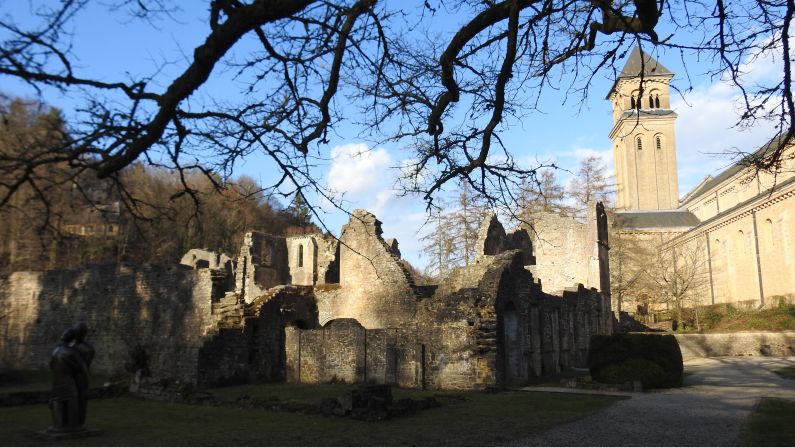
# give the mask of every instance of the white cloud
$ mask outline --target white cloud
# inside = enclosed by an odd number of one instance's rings
[[[424,202],[416,197],[399,197],[395,188],[397,178],[410,162],[409,160],[396,160],[388,150],[383,148],[371,148],[362,143],[353,143],[334,147],[330,152],[332,160],[326,177],[328,187],[334,192],[338,202],[344,197],[343,206],[347,209],[363,208],[377,216],[383,222],[384,238],[397,238],[404,258],[416,265],[422,265],[418,255],[421,249],[418,239],[418,232],[425,218]],[[347,216],[332,207],[328,201],[324,201],[323,208],[336,216],[334,223],[340,226],[347,220]]]
[[[707,175],[716,175],[734,162],[729,154],[739,151],[752,152],[768,141],[776,133],[772,122],[758,121],[754,127],[745,128],[736,127],[742,108],[740,91],[725,81],[719,81],[713,84],[696,88],[680,97],[672,99],[672,109],[677,112],[676,130],[677,151],[680,185],[680,192],[684,194],[697,184]],[[768,69],[767,60],[759,60],[763,67],[759,71],[775,76],[774,71]]]
[[[386,150],[381,148],[371,149],[364,143],[353,143],[334,147],[331,151],[332,162],[328,175],[328,185],[334,192],[356,195],[365,192],[370,192],[384,179],[385,175],[389,175],[389,168],[393,163],[392,158]]]

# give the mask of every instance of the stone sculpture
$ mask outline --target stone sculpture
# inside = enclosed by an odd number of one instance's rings
[[[50,362],[50,367],[53,373],[52,396],[50,400],[50,406],[52,414],[52,426],[48,427],[47,433],[61,433],[85,431],[86,410],[89,385],[89,368],[94,356],[94,348],[84,340],[89,329],[85,323],[79,323],[66,331],[62,336],[59,344],[53,351]]]

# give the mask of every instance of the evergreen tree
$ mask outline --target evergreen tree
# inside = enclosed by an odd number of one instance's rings
[[[293,225],[303,227],[312,226],[311,217],[311,210],[306,201],[303,195],[300,191],[297,190],[290,205],[286,210],[289,215],[293,218]]]

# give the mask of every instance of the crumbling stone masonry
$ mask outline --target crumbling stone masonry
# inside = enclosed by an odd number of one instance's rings
[[[191,250],[178,268],[107,266],[94,266],[82,270],[39,273],[22,271],[0,280],[0,306],[11,312],[0,320],[0,357],[5,365],[23,368],[42,367],[58,331],[81,318],[97,331],[97,371],[111,373],[130,367],[131,351],[143,346],[151,375],[205,386],[254,381],[292,381],[312,384],[332,381],[384,383],[416,388],[467,389],[519,385],[534,377],[585,364],[590,335],[612,332],[610,302],[606,294],[579,285],[556,296],[547,294],[531,271],[536,259],[531,238],[524,230],[507,233],[494,215],[487,218],[480,233],[478,260],[473,264],[455,269],[439,286],[417,286],[401,260],[397,241],[382,239],[381,223],[371,213],[357,209],[337,240],[317,234],[285,238],[257,233],[247,233],[236,262],[203,250]],[[602,289],[607,291],[606,236],[600,236],[597,253],[602,271]]]
[[[316,290],[321,327],[309,329],[286,328],[287,380],[308,383],[321,383],[331,381],[390,383],[408,387],[464,389],[523,384],[533,377],[552,373],[575,366],[585,366],[588,342],[592,334],[612,332],[612,322],[608,300],[595,290],[582,287],[564,291],[562,297],[545,294],[525,266],[534,262],[530,239],[525,231],[506,234],[496,217],[489,217],[484,224],[479,241],[481,252],[475,265],[455,269],[431,296],[426,296],[410,280],[381,237],[380,223],[368,212],[356,212],[341,235],[342,253],[340,288],[328,292]]]
[[[91,371],[109,374],[122,372],[132,360],[132,354],[137,349],[145,353],[148,368],[154,374],[190,383],[196,381],[198,352],[204,341],[203,335],[213,326],[211,311],[213,283],[212,272],[208,269],[193,270],[177,267],[137,267],[125,265],[94,265],[78,270],[56,270],[44,272],[16,272],[0,280],[0,366],[22,369],[45,369],[54,343],[59,339],[64,329],[81,320],[87,323],[91,331],[90,338],[97,348]]]

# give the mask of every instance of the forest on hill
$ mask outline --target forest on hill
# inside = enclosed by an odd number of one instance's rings
[[[99,180],[95,173],[77,168],[67,161],[59,163],[38,163],[52,146],[60,144],[69,137],[59,111],[38,102],[0,96],[0,157],[5,160],[29,160],[28,168],[47,182],[34,188],[30,183],[16,183],[13,172],[4,172],[5,163],[0,164],[0,184],[5,188],[18,188],[17,192],[0,209],[0,274],[23,270],[40,270],[77,267],[87,263],[120,262],[175,264],[190,248],[203,248],[235,255],[244,233],[253,230],[279,235],[288,235],[321,231],[311,221],[310,211],[300,194],[289,197],[290,205],[286,207],[274,196],[266,193],[255,180],[249,177],[226,179],[215,173],[205,171],[198,165],[177,173],[159,167],[154,159],[136,163],[118,173],[119,182]]]

